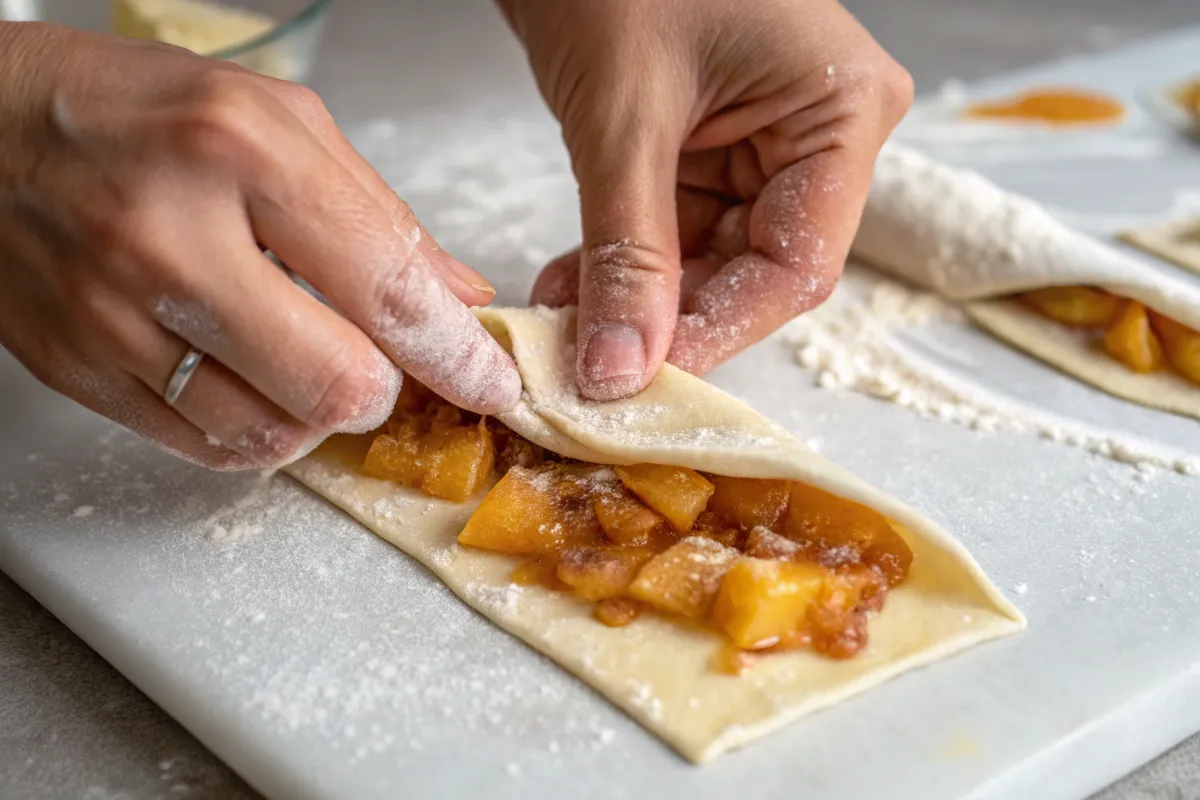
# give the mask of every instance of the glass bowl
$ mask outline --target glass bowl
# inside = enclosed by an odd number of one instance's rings
[[[309,77],[332,0],[203,0],[203,4],[240,10],[261,18],[268,18],[273,23],[265,32],[259,24],[248,39],[231,46],[200,54],[236,63],[269,76],[296,82],[304,82]],[[102,32],[112,32],[115,18],[112,3],[91,0],[0,0],[0,20],[37,20]]]

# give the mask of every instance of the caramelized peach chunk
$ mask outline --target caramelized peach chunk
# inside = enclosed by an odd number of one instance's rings
[[[376,436],[363,463],[363,475],[419,489],[427,495],[455,502],[463,502],[478,493],[486,484],[494,468],[495,450],[491,433],[482,422],[471,426],[463,425],[457,409],[444,405],[456,414],[438,414],[431,418],[411,416],[389,422],[389,433]]]
[[[424,474],[419,444],[419,436],[412,430],[405,428],[390,434],[383,434],[376,437],[373,441],[363,464],[363,474],[367,477],[390,481],[406,486],[419,487]]]
[[[1179,90],[1177,96],[1181,105],[1187,110],[1195,116],[1200,117],[1200,79],[1196,79],[1190,81]]]
[[[625,594],[640,570],[656,554],[648,548],[630,548],[607,546],[583,546],[562,550],[556,574],[560,580],[573,588],[576,593],[587,600],[596,601]]]
[[[392,415],[393,419],[398,419],[411,414],[423,414],[432,404],[444,404],[445,402],[432,391],[418,381],[407,374],[404,374],[401,389]]]
[[[1152,326],[1161,339],[1166,359],[1176,371],[1193,383],[1200,385],[1200,333],[1160,314],[1151,312]]]
[[[727,525],[747,531],[757,526],[771,527],[777,523],[786,510],[789,497],[788,481],[709,476],[715,489],[708,503],[708,509]]]
[[[600,622],[609,627],[622,627],[629,624],[641,614],[643,606],[639,601],[625,597],[614,597],[599,601],[594,607],[593,614]]]
[[[458,537],[459,543],[495,551],[516,554],[549,554],[568,546],[595,543],[600,533],[599,526],[589,509],[583,513],[562,503],[564,481],[552,471],[513,467],[487,494]]]
[[[614,487],[614,491],[604,491],[597,494],[593,501],[594,510],[601,526],[610,540],[620,545],[639,546],[646,545],[650,540],[652,532],[663,522],[662,518],[646,507],[635,498],[626,493],[621,487]]]
[[[649,464],[613,468],[623,484],[649,507],[667,519],[676,530],[683,533],[690,529],[696,518],[705,507],[714,490],[713,485],[696,471],[686,468]]]
[[[764,655],[760,652],[749,652],[727,642],[718,652],[714,658],[712,664],[713,671],[723,675],[739,676],[744,674],[752,668]]]
[[[785,534],[798,543],[815,545],[821,554],[820,561],[827,566],[861,563],[877,567],[887,578],[889,587],[898,584],[907,576],[913,553],[888,520],[870,508],[803,483],[795,482],[792,487],[788,512],[785,524]]]
[[[500,424],[489,420],[492,431],[497,453],[496,460],[496,467],[501,474],[506,473],[511,467],[516,466],[531,468],[542,465],[546,460],[546,453],[544,449],[532,443]]]
[[[557,591],[569,591],[573,588],[559,579],[557,573],[557,560],[553,556],[528,558],[515,567],[510,575],[510,580],[514,583],[524,586],[539,586]]]
[[[1135,372],[1146,373],[1157,371],[1163,368],[1165,363],[1162,346],[1157,336],[1151,327],[1147,311],[1142,304],[1130,301],[1110,327],[1104,338],[1104,346],[1109,355]]]
[[[750,533],[746,542],[744,552],[752,558],[788,561],[802,557],[807,550],[802,544],[775,533],[767,528],[760,526],[754,528]]]
[[[424,459],[426,470],[420,484],[421,490],[431,496],[455,502],[463,502],[472,497],[485,487],[494,468],[495,450],[490,432],[481,420],[476,426],[454,424],[442,429],[434,428],[427,438]]]
[[[832,575],[831,571],[816,564],[786,562],[743,558],[732,566],[722,580],[712,610],[711,621],[726,634],[733,643],[742,649],[759,649],[777,644],[784,636],[798,628],[820,596],[826,579]]]
[[[630,587],[630,595],[664,611],[696,619],[704,619],[708,615],[724,574],[739,557],[738,552],[709,539],[688,536],[644,565]]]
[[[845,659],[857,654],[867,643],[867,622],[866,611],[880,609],[887,591],[884,576],[874,568],[860,568],[832,574],[822,587],[821,595],[808,612],[807,625],[810,643],[814,650],[834,658]]]
[[[1123,300],[1102,290],[1077,286],[1063,286],[1028,291],[1020,295],[1022,301],[1045,316],[1067,326],[1082,328],[1098,328],[1107,326],[1120,311]]]

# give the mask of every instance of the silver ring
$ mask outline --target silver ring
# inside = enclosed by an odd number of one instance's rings
[[[194,347],[190,347],[175,369],[168,383],[163,396],[164,401],[170,406],[174,406],[206,354]]]

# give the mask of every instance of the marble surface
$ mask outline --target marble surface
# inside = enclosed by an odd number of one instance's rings
[[[0,707],[0,796],[86,797],[91,799],[161,797],[254,797],[252,791],[166,715],[7,578],[0,578]],[[494,15],[481,0],[430,3],[360,0],[337,7],[315,84],[340,120],[361,121],[367,109],[442,107],[470,103],[486,94],[492,103],[511,97],[527,103],[532,91],[528,83],[497,86],[471,71],[471,64],[518,63],[520,51],[499,33]],[[1135,5],[1119,0],[1075,0],[1071,2],[918,0],[902,4],[876,0],[847,3],[914,74],[920,90],[932,90],[948,78],[972,79],[1058,55],[1105,48],[1121,41],[1200,20],[1200,12],[1190,0],[1148,2]],[[1104,800],[1200,796],[1200,745],[1193,739],[1100,795]]]

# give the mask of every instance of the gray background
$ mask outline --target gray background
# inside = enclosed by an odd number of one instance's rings
[[[254,793],[182,729],[8,579],[0,575],[0,797],[28,796],[105,798],[254,797]],[[1096,50],[1153,33],[1200,22],[1196,0],[1162,0],[1136,3],[1120,0],[859,0],[847,4],[914,75],[919,91],[930,91],[949,78],[969,80],[1059,56]],[[470,59],[521,58],[515,46],[494,36],[494,19],[478,10],[486,0],[448,0],[420,3],[395,0],[357,0],[337,4],[314,83],[337,116],[368,105],[413,104],[432,106],[471,99],[480,87],[470,73]],[[1105,799],[1200,797],[1200,738],[1190,741],[1099,796]],[[504,89],[522,97],[532,90],[527,84]]]

